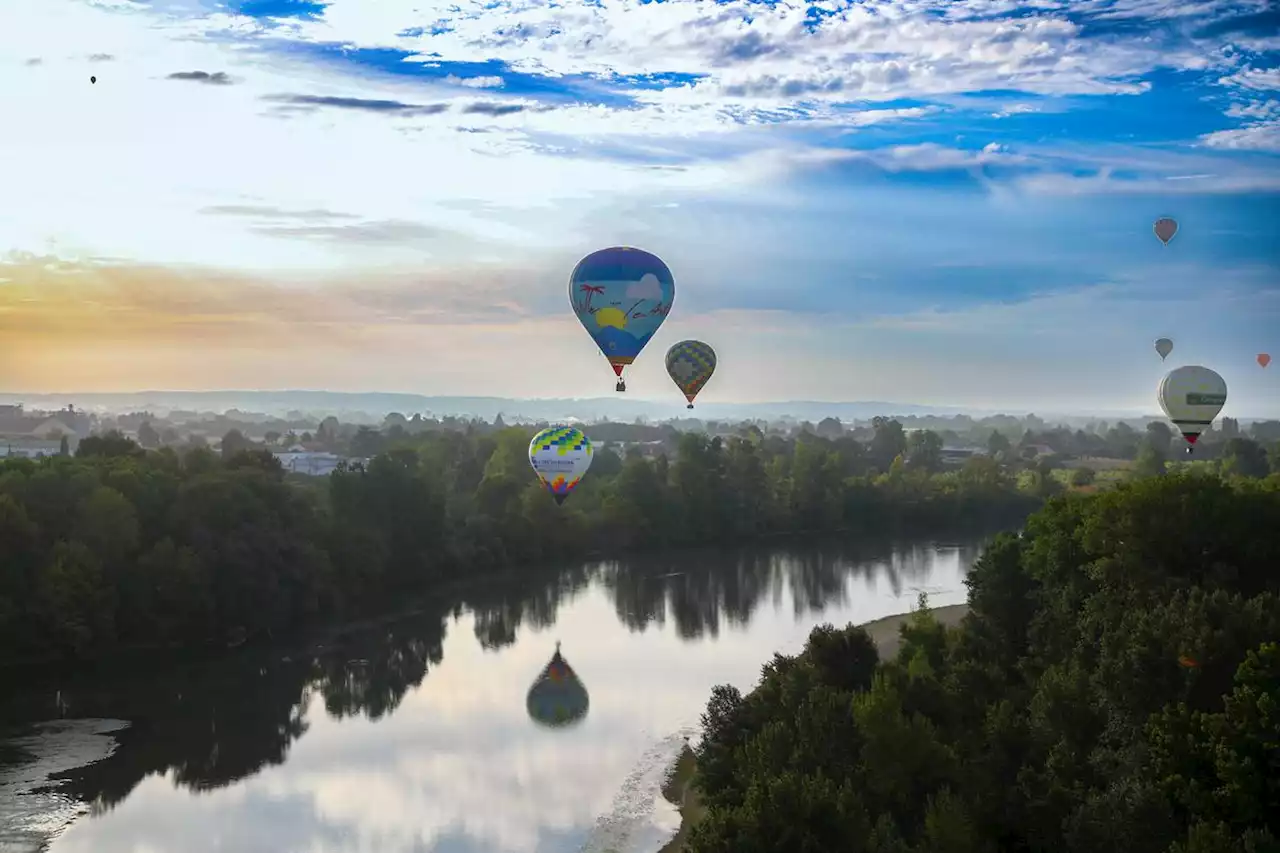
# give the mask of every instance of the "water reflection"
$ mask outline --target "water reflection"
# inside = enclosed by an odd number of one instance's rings
[[[570,727],[582,721],[589,709],[589,695],[581,680],[561,655],[560,644],[557,642],[554,654],[527,693],[526,706],[530,718],[541,725],[556,729]]]
[[[962,577],[981,547],[974,541],[958,547],[869,545],[684,553],[598,563],[563,571],[533,571],[485,584],[406,616],[345,629],[309,647],[258,653],[154,677],[141,676],[46,687],[45,698],[60,686],[66,717],[114,717],[133,721],[111,758],[61,776],[64,793],[90,803],[93,818],[75,823],[52,851],[207,850],[325,850],[519,851],[576,849],[654,740],[696,721],[711,686],[728,680],[747,688],[774,650],[797,647],[818,621],[860,622],[909,609],[917,588],[929,587],[939,605],[963,600]],[[545,663],[553,625],[594,694],[589,718],[586,695],[525,696],[529,675]],[[545,710],[577,723],[567,739],[529,724]],[[35,718],[30,693],[5,701],[0,713]],[[622,825],[636,827],[653,816],[653,805],[630,804]],[[211,826],[211,836],[174,824],[174,838],[161,837],[177,814]],[[230,798],[174,800],[182,792],[236,791]],[[635,842],[634,831],[612,830],[618,851]],[[450,625],[473,634],[446,641]],[[127,801],[125,818],[108,814]],[[226,821],[240,821],[232,839]]]

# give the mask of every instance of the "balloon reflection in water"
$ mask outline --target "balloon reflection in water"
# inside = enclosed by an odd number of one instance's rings
[[[526,705],[530,718],[541,725],[553,728],[565,728],[576,724],[586,717],[589,707],[589,696],[582,682],[560,653],[560,642],[556,643],[556,651],[528,692]]]

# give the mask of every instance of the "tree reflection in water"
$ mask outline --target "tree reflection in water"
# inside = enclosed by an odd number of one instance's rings
[[[306,732],[315,696],[330,717],[380,719],[392,714],[410,691],[422,684],[431,667],[441,663],[447,624],[467,611],[473,616],[476,639],[486,651],[513,645],[523,625],[542,630],[555,624],[559,607],[596,582],[612,596],[618,620],[635,633],[672,619],[679,637],[689,640],[718,635],[722,623],[744,627],[765,599],[778,606],[788,592],[797,614],[818,613],[830,604],[846,602],[853,579],[885,577],[896,595],[928,574],[930,548],[883,545],[808,546],[780,550],[698,551],[587,564],[568,570],[532,570],[484,583],[409,615],[343,629],[304,649],[249,651],[225,660],[188,667],[160,675],[103,678],[61,689],[62,716],[123,718],[134,723],[119,736],[119,747],[110,758],[65,775],[65,793],[90,803],[94,812],[106,811],[124,799],[147,775],[170,774],[175,784],[200,792],[226,786],[284,762],[292,744]],[[976,556],[980,546],[967,543],[958,554],[967,567]]]

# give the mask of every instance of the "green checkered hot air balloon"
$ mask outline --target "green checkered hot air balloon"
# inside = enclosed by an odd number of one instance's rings
[[[671,378],[684,394],[688,403],[687,408],[692,409],[694,399],[715,371],[717,364],[716,352],[705,342],[693,340],[684,340],[673,345],[667,352],[665,361],[667,370]]]

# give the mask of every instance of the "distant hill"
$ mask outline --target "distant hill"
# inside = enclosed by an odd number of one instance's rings
[[[681,401],[654,401],[620,394],[616,397],[525,399],[494,397],[429,396],[397,393],[358,393],[309,390],[258,391],[248,390],[186,391],[154,391],[120,393],[0,394],[0,404],[23,403],[29,408],[64,408],[69,402],[81,408],[115,412],[148,410],[161,415],[174,410],[225,412],[231,409],[284,417],[291,411],[317,415],[348,416],[349,421],[380,420],[387,413],[475,416],[490,421],[500,413],[506,419],[552,420],[570,418],[588,421],[603,419],[630,422],[641,416],[655,421],[692,417],[704,420],[778,419],[785,417],[816,422],[827,416],[847,421],[869,419],[878,415],[903,416],[950,416],[960,414],[983,417],[999,411],[881,401],[787,401],[752,403],[704,403],[689,412]],[[1066,413],[1036,412],[1042,417],[1094,417],[1106,419],[1156,417],[1135,412],[1096,412]],[[1009,409],[1003,413],[1023,416],[1033,409]],[[353,417],[364,412],[365,418]]]

